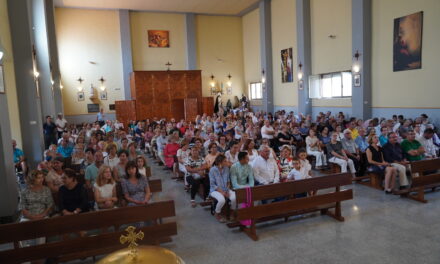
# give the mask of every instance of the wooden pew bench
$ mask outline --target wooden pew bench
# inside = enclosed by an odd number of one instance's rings
[[[414,175],[415,172],[419,174],[418,178],[413,176],[412,181],[411,188],[405,192],[401,192],[401,196],[409,198],[423,203],[429,202],[424,198],[425,190],[428,189],[435,191],[435,188],[440,186],[440,158],[435,159],[425,160],[411,162],[411,171]]]
[[[174,201],[164,201],[140,206],[136,206],[91,212],[76,215],[62,216],[47,219],[0,225],[0,244],[12,243],[14,248],[0,251],[0,263],[18,263],[35,260],[46,259],[53,263],[62,262],[110,253],[116,250],[127,247],[127,245],[121,245],[119,239],[121,235],[126,235],[125,228],[129,225],[135,225],[140,222],[148,221],[152,224],[136,229],[136,233],[141,229],[145,235],[144,239],[137,243],[144,244],[158,244],[171,241],[171,236],[178,234],[176,222],[172,221],[162,224],[158,223],[157,219],[175,217],[175,208]],[[56,241],[47,240],[46,244],[26,247],[20,247],[20,241],[35,239],[42,237],[58,237]],[[78,234],[83,231],[88,231],[85,236],[73,236],[70,234]]]
[[[345,190],[341,190],[341,186],[352,184],[352,176],[348,173],[344,173],[312,178],[308,179],[268,185],[251,187],[252,195],[251,207],[237,209],[237,221],[251,219],[251,226],[242,226],[239,222],[228,224],[230,228],[238,227],[248,235],[248,236],[255,241],[259,239],[256,233],[256,223],[282,218],[287,221],[289,216],[302,214],[319,211],[323,214],[329,215],[339,221],[344,221],[341,212],[341,201],[353,199],[353,193],[351,189]],[[295,194],[307,193],[321,190],[330,188],[336,188],[333,192],[318,194],[314,196],[292,199]],[[246,203],[246,189],[237,189],[236,194],[237,204]],[[283,201],[266,204],[256,204],[256,202],[263,200],[273,199],[279,197],[289,197],[289,199]],[[334,212],[329,211],[330,208],[334,208]]]

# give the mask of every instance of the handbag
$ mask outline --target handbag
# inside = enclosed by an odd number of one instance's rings
[[[251,207],[252,201],[252,192],[250,187],[246,187],[246,203],[241,203],[239,206],[239,208],[246,208]],[[246,226],[250,226],[252,224],[252,220],[250,219],[245,219],[247,220],[242,220],[241,219],[240,224]]]

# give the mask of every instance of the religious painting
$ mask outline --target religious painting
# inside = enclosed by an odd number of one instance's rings
[[[0,65],[0,93],[5,93],[5,84],[3,70],[3,65]]]
[[[170,47],[169,42],[169,31],[165,30],[148,30],[148,43],[149,47],[167,48]]]
[[[292,57],[293,49],[291,48],[287,48],[289,49],[285,49],[281,50],[281,71],[282,77],[281,75],[282,81],[282,83],[289,82],[293,82],[293,76],[292,67],[293,61]]]
[[[393,51],[393,72],[406,70],[421,69],[422,38],[423,16],[423,12],[420,12],[394,19],[394,28]]]

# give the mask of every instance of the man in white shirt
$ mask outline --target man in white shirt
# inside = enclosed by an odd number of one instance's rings
[[[270,125],[270,121],[269,120],[265,120],[264,122],[264,126],[261,128],[261,132],[262,138],[266,138],[270,140],[272,140],[274,137],[275,132],[274,128]]]
[[[55,124],[57,128],[58,139],[59,137],[60,139],[63,133],[66,128],[67,122],[63,117],[63,115],[62,113],[58,113],[57,120],[56,118]]]
[[[276,163],[273,159],[269,159],[270,153],[270,148],[264,145],[260,147],[260,155],[253,160],[252,165],[254,177],[257,183],[256,185],[265,185],[279,182],[279,171],[278,167]]]
[[[422,136],[416,138],[417,142],[418,140],[424,148],[425,149],[425,153],[424,154],[425,158],[436,158],[437,156],[437,146],[434,145],[433,140],[434,130],[431,128],[426,128],[423,133]]]

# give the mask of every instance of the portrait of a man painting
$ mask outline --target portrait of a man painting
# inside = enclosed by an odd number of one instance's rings
[[[394,19],[393,58],[393,72],[406,70],[421,69],[422,40],[423,12],[419,12],[402,17]]]

